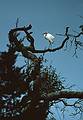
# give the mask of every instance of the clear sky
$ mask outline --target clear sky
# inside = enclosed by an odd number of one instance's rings
[[[57,45],[57,43],[59,43],[64,39],[60,38],[62,37],[56,36],[56,33],[63,33],[64,35],[65,28],[66,26],[70,26],[70,28],[77,31],[78,33],[79,29],[78,27],[82,24],[83,24],[83,19],[79,17],[79,15],[83,16],[83,0],[0,0],[0,51],[3,51],[7,49],[6,44],[7,42],[8,44],[8,31],[15,26],[16,18],[19,17],[20,19],[19,26],[23,26],[31,23],[33,27],[32,29],[34,38],[35,38],[35,42],[36,48],[41,49],[48,47],[48,42],[43,38],[42,33],[46,31],[50,32],[51,33],[56,37],[55,40],[56,41],[54,44],[55,48]],[[47,53],[46,56],[49,60],[50,65],[51,63],[55,66],[58,73],[62,73],[61,74],[64,78],[65,76],[66,82],[69,85],[75,84],[77,86],[72,89],[74,89],[83,90],[83,51],[81,50],[78,51],[78,58],[72,57],[73,53],[73,52],[61,50],[61,51],[51,54],[53,53]]]

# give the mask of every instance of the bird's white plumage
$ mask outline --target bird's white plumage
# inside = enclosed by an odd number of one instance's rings
[[[46,32],[44,33],[43,34],[45,39],[46,39],[51,43],[55,42],[53,40],[55,37],[51,34],[47,32]]]

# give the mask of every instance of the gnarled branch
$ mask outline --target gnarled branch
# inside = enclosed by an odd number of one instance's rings
[[[32,60],[33,61],[35,61],[36,60],[37,62],[37,56],[35,55],[31,52],[29,51],[31,50],[27,50],[23,44],[19,41],[15,33],[19,31],[21,31],[25,32],[25,33],[27,37],[27,39],[30,43],[30,44],[34,50],[34,39],[30,34],[28,31],[29,30],[33,27],[30,25],[28,27],[24,27],[26,26],[19,28],[11,29],[9,32],[9,40],[12,46],[12,43],[14,47],[15,46],[16,51],[21,52],[23,55],[25,57]]]
[[[81,91],[77,92],[78,91],[61,91],[59,92],[54,92],[50,93],[47,95],[42,97],[42,99],[49,100],[49,101],[61,99],[59,98],[69,98],[67,99],[72,98],[78,98],[83,99],[83,91],[79,92]]]

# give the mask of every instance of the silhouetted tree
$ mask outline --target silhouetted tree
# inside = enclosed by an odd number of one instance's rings
[[[45,120],[50,112],[49,109],[52,105],[61,102],[66,106],[73,106],[78,109],[82,112],[81,107],[81,99],[83,99],[83,92],[71,91],[67,91],[55,70],[52,66],[46,67],[45,68],[43,62],[45,62],[44,55],[45,53],[50,52],[55,52],[59,50],[64,48],[65,44],[67,45],[69,41],[75,48],[75,50],[74,55],[78,55],[76,53],[79,46],[83,48],[83,43],[76,39],[82,35],[83,35],[83,31],[82,30],[76,35],[69,34],[69,27],[66,27],[66,30],[64,35],[60,34],[56,34],[65,37],[60,46],[55,48],[50,48],[43,50],[38,50],[35,48],[34,41],[35,41],[31,34],[33,33],[28,31],[32,28],[32,25],[22,27],[18,27],[18,19],[16,23],[16,28],[10,30],[9,33],[9,38],[8,51],[2,52],[0,54],[0,120],[28,120]],[[21,53],[21,56],[27,59],[24,66],[20,67],[16,66],[16,62],[18,55],[19,57],[18,53]],[[71,105],[67,103],[68,102],[63,99],[66,98],[77,98],[75,102]],[[25,39],[29,42],[29,46],[28,47],[23,44],[23,42]],[[19,39],[19,35],[20,35],[22,31],[23,33],[24,31],[25,35],[23,38]],[[37,53],[43,53],[43,55],[37,56]],[[72,41],[70,41],[70,37],[73,37]]]

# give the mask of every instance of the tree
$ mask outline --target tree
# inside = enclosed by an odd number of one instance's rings
[[[25,120],[29,119],[31,120],[35,120],[39,119],[40,120],[44,120],[46,119],[48,114],[52,114],[49,109],[53,104],[62,103],[66,106],[74,107],[75,109],[75,114],[81,113],[83,110],[81,105],[83,97],[83,92],[78,91],[74,91],[68,90],[64,87],[63,83],[56,72],[55,68],[53,68],[51,64],[49,67],[45,67],[43,63],[47,60],[44,59],[44,54],[48,53],[49,52],[55,52],[60,50],[64,48],[65,44],[67,49],[69,42],[72,44],[70,45],[75,47],[74,56],[77,56],[77,51],[79,47],[83,47],[83,43],[77,40],[83,33],[82,28],[81,30],[77,35],[69,34],[69,27],[66,27],[65,34],[63,35],[62,34],[58,34],[56,35],[62,36],[64,36],[64,40],[62,42],[59,47],[54,48],[50,48],[43,50],[38,50],[35,48],[34,41],[35,41],[33,37],[32,36],[32,32],[28,31],[32,28],[31,24],[27,26],[22,27],[18,27],[18,20],[17,18],[16,24],[16,28],[10,30],[8,34],[9,38],[8,51],[4,52],[1,52],[0,57],[0,119],[3,120],[9,119],[16,120],[20,119],[21,120]],[[19,67],[15,65],[17,57],[19,56],[20,52],[22,57],[26,58],[25,66]],[[68,103],[69,102],[65,99],[69,99],[70,98],[75,98],[74,102],[72,104]],[[25,39],[29,42],[29,46],[28,47],[23,44],[23,42]],[[19,39],[21,32],[23,32],[26,34],[22,37],[24,38]],[[38,58],[37,54],[40,54]],[[64,109],[61,111],[64,112]],[[53,118],[48,118],[51,119],[55,119]],[[43,54],[42,56],[41,54],[42,52]],[[71,37],[72,39],[69,38]]]

